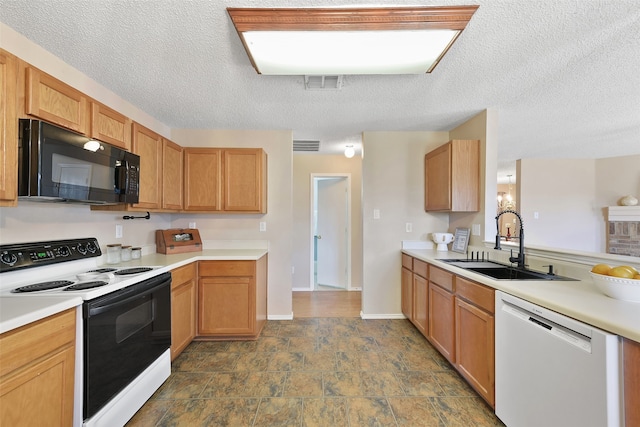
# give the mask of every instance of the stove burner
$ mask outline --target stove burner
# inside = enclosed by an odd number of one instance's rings
[[[63,290],[65,291],[84,290],[98,287],[103,286],[108,284],[108,282],[102,281],[92,281],[88,282],[85,282],[76,284],[68,287]]]
[[[142,273],[147,272],[153,270],[153,268],[147,267],[137,267],[135,268],[131,268],[120,270],[114,273],[116,275],[129,275]]]
[[[54,289],[63,287],[74,284],[74,282],[66,280],[59,280],[53,281],[43,282],[25,286],[19,287],[10,291],[14,293],[33,292]]]
[[[98,269],[90,270],[85,273],[108,273],[116,271],[116,268],[100,268]]]

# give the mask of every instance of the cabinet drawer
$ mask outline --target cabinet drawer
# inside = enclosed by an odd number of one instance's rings
[[[402,267],[412,270],[413,268],[413,259],[411,256],[404,254],[402,254]]]
[[[454,290],[453,274],[437,267],[431,266],[429,272],[429,280],[452,293]]]
[[[494,314],[494,290],[483,285],[473,282],[461,277],[456,276],[456,293],[459,297],[464,299],[485,310],[490,313]]]
[[[420,260],[414,258],[413,261],[413,272],[418,275],[425,278],[425,279],[428,278],[428,264]]]
[[[194,279],[197,277],[197,265],[195,262],[184,266],[179,267],[171,271],[172,277],[172,288],[174,289],[184,283]]]
[[[199,277],[214,276],[253,276],[255,273],[255,261],[201,261],[199,265]]]
[[[16,369],[52,352],[66,344],[75,344],[76,315],[74,307],[63,312],[29,324],[5,333],[0,336],[0,358],[3,362],[0,366],[0,378]]]

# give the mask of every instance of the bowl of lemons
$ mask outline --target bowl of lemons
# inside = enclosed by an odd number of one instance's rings
[[[636,268],[624,265],[612,267],[606,264],[597,264],[591,270],[591,275],[595,284],[601,292],[610,297],[616,299],[635,302],[640,302],[640,274]]]

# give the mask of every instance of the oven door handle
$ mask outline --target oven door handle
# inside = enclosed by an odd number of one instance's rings
[[[88,307],[87,316],[88,317],[99,315],[104,312],[108,311],[117,306],[125,305],[138,299],[142,299],[155,292],[159,289],[166,286],[170,286],[171,282],[170,280],[161,283],[156,286],[135,294],[123,299],[115,299],[115,301],[110,300],[107,304],[101,305],[91,305]]]

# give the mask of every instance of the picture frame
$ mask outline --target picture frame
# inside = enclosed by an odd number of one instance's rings
[[[461,253],[466,253],[469,241],[470,233],[470,228],[456,228],[454,236],[454,240],[452,244],[451,251]]]

